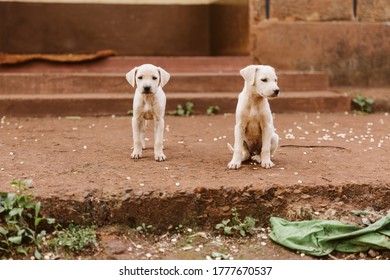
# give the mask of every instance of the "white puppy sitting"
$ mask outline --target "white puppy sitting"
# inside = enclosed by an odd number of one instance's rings
[[[165,116],[166,97],[162,88],[168,81],[170,77],[169,73],[163,69],[150,64],[144,64],[131,70],[126,74],[126,78],[130,85],[137,88],[136,89],[133,102],[133,116],[132,120],[133,140],[134,149],[130,158],[137,159],[142,158],[142,149],[145,149],[145,127],[148,120],[154,120],[154,157],[156,161],[163,161],[167,159],[163,152],[164,114]]]
[[[229,169],[236,169],[240,168],[242,162],[250,158],[260,164],[264,168],[270,168],[275,165],[271,160],[271,156],[278,147],[279,137],[274,130],[273,119],[267,98],[279,96],[279,88],[277,84],[277,77],[274,70],[271,66],[255,65],[251,65],[239,71],[245,80],[245,84],[242,92],[240,93],[236,110],[236,122],[234,132],[235,141],[234,145],[234,149],[228,144],[229,148],[233,151],[233,157],[228,166]]]

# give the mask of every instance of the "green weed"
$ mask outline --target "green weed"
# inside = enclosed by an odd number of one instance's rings
[[[217,224],[215,228],[218,230],[223,230],[223,234],[230,236],[236,235],[238,234],[244,237],[248,234],[251,235],[255,233],[258,229],[255,226],[257,220],[253,218],[248,216],[243,220],[240,219],[240,216],[236,208],[232,208],[232,219],[223,220],[221,223]]]
[[[97,241],[96,232],[96,226],[87,226],[87,227],[70,224],[66,229],[59,230],[53,233],[53,239],[49,243],[57,250],[59,246],[74,252],[79,252],[92,246],[96,245]]]
[[[47,218],[40,215],[41,203],[36,200],[28,188],[32,181],[30,180],[12,182],[11,185],[16,188],[16,193],[12,193],[0,192],[0,257],[9,256],[16,254],[22,254],[27,255],[30,248],[34,248],[34,256],[37,260],[42,258],[40,251],[43,239],[46,234],[46,230],[40,230],[39,227],[43,221],[48,224],[52,224],[56,221],[53,219]]]
[[[189,116],[194,115],[194,103],[190,102],[186,102],[185,106],[184,106],[180,104],[177,105],[177,109],[173,111],[169,111],[168,114],[174,116]]]
[[[214,115],[218,114],[220,110],[219,106],[209,106],[207,109],[207,115],[211,116]]]
[[[141,225],[136,228],[136,231],[143,234],[147,234],[150,233],[153,227],[152,225],[147,225],[144,223],[141,224]]]
[[[357,96],[356,97],[352,99],[353,104],[354,104],[358,107],[361,112],[366,113],[371,113],[373,109],[372,106],[372,104],[376,101],[372,98],[367,98],[361,94],[357,94]]]

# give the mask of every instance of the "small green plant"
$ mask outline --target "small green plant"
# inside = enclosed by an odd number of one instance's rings
[[[356,97],[352,99],[352,102],[358,107],[361,112],[367,113],[371,113],[373,109],[372,106],[372,104],[376,101],[372,98],[367,98],[361,94],[357,94],[357,96]]]
[[[209,106],[207,109],[207,115],[211,116],[214,115],[218,114],[220,110],[219,106]]]
[[[143,234],[147,234],[152,230],[153,226],[151,225],[147,225],[144,223],[141,224],[141,225],[136,228],[136,231]]]
[[[178,233],[183,233],[184,232],[184,228],[182,224],[179,224],[179,225],[175,227],[175,231]]]
[[[168,112],[169,115],[178,116],[189,116],[194,115],[194,103],[190,102],[186,102],[185,106],[184,106],[180,104],[177,105],[177,109],[173,111]]]
[[[80,226],[71,224],[65,229],[59,230],[53,233],[53,238],[49,243],[57,250],[59,246],[74,252],[79,252],[89,248],[97,243],[96,234],[96,226]]]
[[[33,181],[29,180],[11,182],[11,186],[16,188],[16,193],[0,193],[0,257],[4,255],[7,256],[13,255],[17,253],[27,255],[30,247],[34,249],[34,256],[37,260],[41,258],[40,250],[42,245],[42,241],[46,234],[45,230],[40,231],[39,227],[44,220],[48,224],[52,224],[56,221],[54,219],[46,218],[40,215],[41,203],[35,200],[34,197],[27,187]]]
[[[248,234],[251,235],[255,233],[258,229],[255,226],[257,220],[253,218],[248,216],[242,221],[238,212],[236,208],[234,208],[230,211],[232,211],[232,219],[223,220],[221,223],[217,224],[215,228],[218,230],[223,229],[223,233],[230,236],[238,234],[244,237]]]

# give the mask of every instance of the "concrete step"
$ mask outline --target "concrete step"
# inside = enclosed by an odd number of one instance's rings
[[[128,111],[132,109],[133,94],[112,93],[100,94],[95,93],[91,94],[82,93],[80,94],[5,94],[0,95],[0,116],[18,116],[29,117],[52,116],[68,116],[72,115],[83,116],[120,115],[126,115]],[[312,91],[308,92],[283,92],[280,97],[270,100],[271,108],[274,113],[290,112],[338,112],[349,111],[351,106],[351,98],[344,94],[327,91]],[[172,110],[175,110],[178,104],[184,104],[189,101],[195,103],[195,114],[205,114],[209,106],[220,106],[220,113],[234,113],[237,103],[238,93],[216,93],[210,92],[208,93],[167,93],[167,113]]]
[[[47,72],[42,73],[34,72],[30,73],[0,73],[0,95],[5,94],[51,94],[98,93],[104,94],[109,93],[130,93],[135,90],[129,85],[125,79],[125,72],[121,73],[73,73],[65,72],[61,73]],[[237,93],[242,90],[244,82],[238,71],[229,73],[213,72],[201,72],[181,73],[171,72],[171,80],[164,89],[167,92],[187,92],[191,93],[196,92],[233,92]],[[280,71],[278,74],[280,91],[326,91],[329,87],[329,83],[327,74],[320,72],[314,72]]]

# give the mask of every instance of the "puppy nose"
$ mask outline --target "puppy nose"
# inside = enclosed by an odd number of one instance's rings
[[[274,94],[277,95],[279,94],[279,89],[275,89],[277,90],[274,90]]]
[[[151,87],[149,86],[145,86],[144,89],[145,92],[149,92],[151,89]]]

